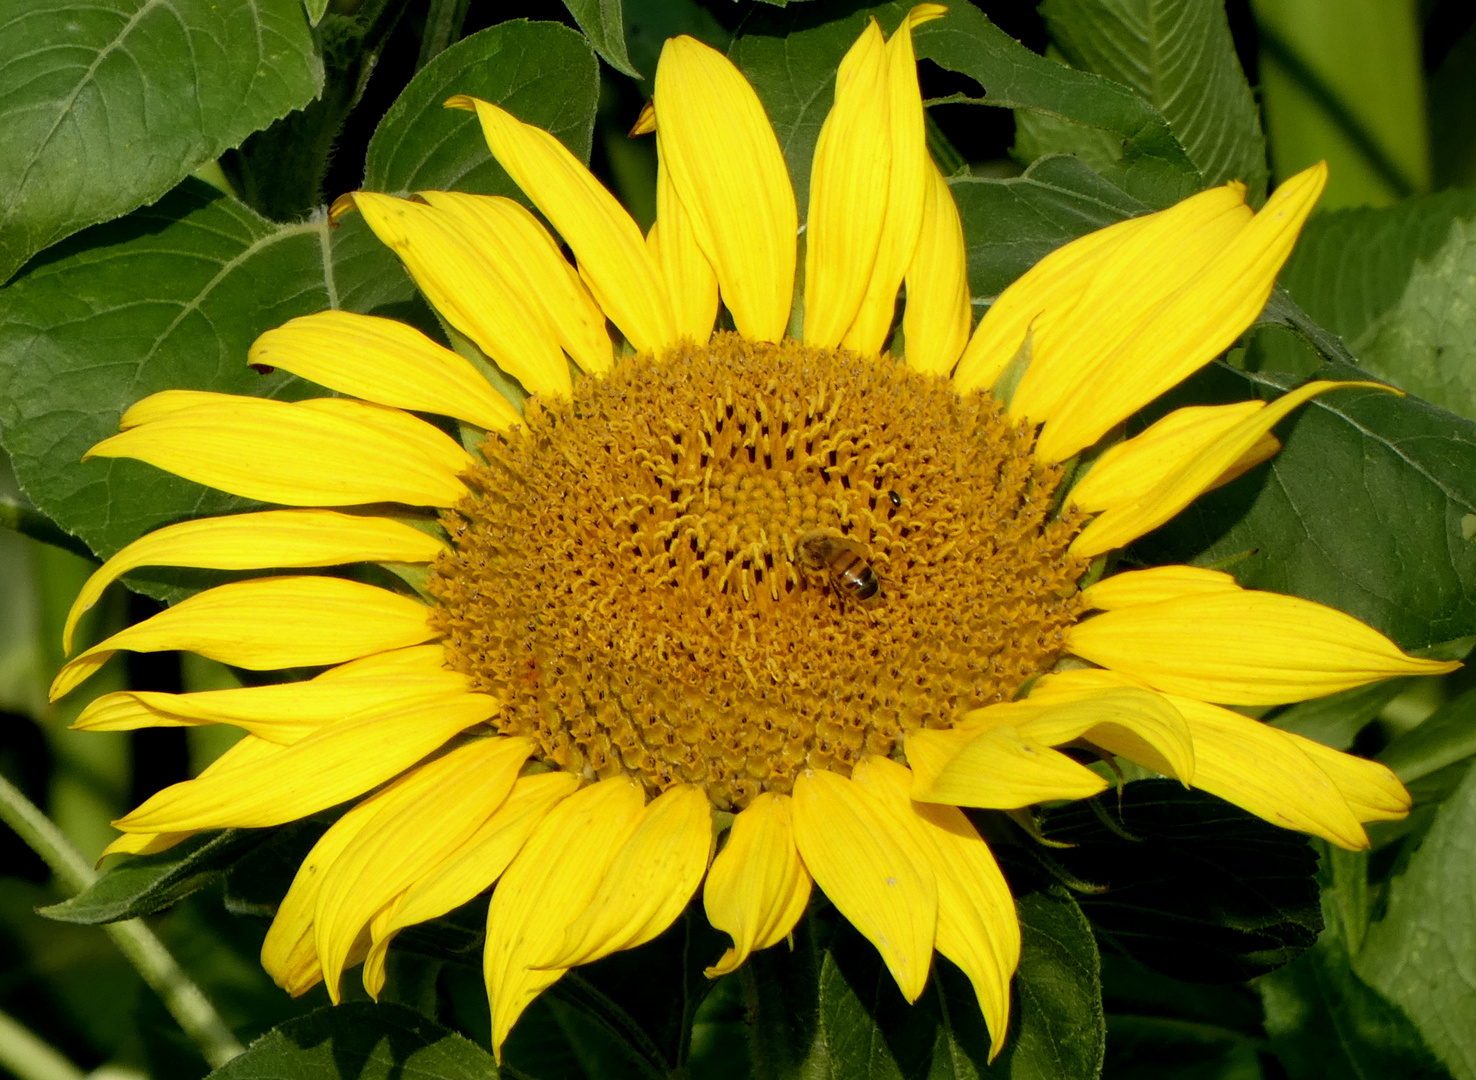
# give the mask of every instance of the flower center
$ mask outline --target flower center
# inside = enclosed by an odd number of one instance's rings
[[[454,547],[433,565],[429,585],[450,665],[505,704],[493,723],[504,733],[531,736],[546,762],[593,777],[636,775],[653,791],[684,781],[702,784],[717,808],[743,807],[762,790],[786,792],[806,767],[848,773],[863,754],[892,755],[909,728],[948,728],[962,712],[1012,697],[1024,682],[1052,666],[1082,606],[1075,586],[1086,565],[1066,552],[1079,521],[1051,516],[1060,470],[1031,456],[1032,435],[983,392],[960,396],[944,381],[892,362],[787,342],[775,346],[721,333],[708,343],[623,362],[605,377],[581,379],[571,401],[528,402],[523,428],[488,438],[468,480],[474,493],[445,519]]]

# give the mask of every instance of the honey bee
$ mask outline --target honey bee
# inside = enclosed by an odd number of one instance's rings
[[[843,600],[854,600],[861,604],[873,603],[880,594],[880,580],[865,557],[866,549],[859,542],[820,530],[815,530],[802,535],[797,542],[797,550],[801,562],[810,569],[825,573],[829,584]]]

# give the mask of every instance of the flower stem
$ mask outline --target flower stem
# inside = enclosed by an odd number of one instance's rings
[[[183,971],[161,941],[140,918],[105,925],[103,929],[160,999],[212,1067],[218,1067],[241,1053],[243,1049],[198,986]],[[76,895],[95,881],[98,875],[55,825],[14,786],[0,776],[0,817],[47,863],[65,892]]]
[[[0,1066],[21,1080],[84,1080],[84,1072],[58,1051],[6,1013],[0,1011]]]

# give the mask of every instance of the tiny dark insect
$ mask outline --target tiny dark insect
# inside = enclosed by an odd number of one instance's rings
[[[880,593],[880,581],[865,557],[866,549],[856,541],[817,530],[800,537],[797,547],[800,560],[811,569],[826,573],[831,587],[844,599],[854,600],[862,604],[876,600]]]
[[[888,495],[892,505],[895,508],[899,508],[902,504],[902,497],[896,490],[889,490]]]

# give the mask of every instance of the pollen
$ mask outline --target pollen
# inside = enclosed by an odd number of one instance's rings
[[[448,663],[504,705],[492,722],[502,733],[530,736],[547,764],[591,777],[635,776],[654,792],[683,781],[701,784],[716,808],[742,808],[763,791],[788,792],[803,769],[826,769],[846,775],[864,754],[896,755],[909,728],[947,728],[964,712],[1013,697],[1025,682],[1052,666],[1083,607],[1076,584],[1086,565],[1066,552],[1080,522],[1054,510],[1061,470],[1032,456],[1033,436],[984,392],[960,396],[943,379],[914,372],[895,360],[720,334],[708,343],[625,360],[604,377],[581,379],[568,401],[529,399],[522,427],[489,436],[467,481],[473,493],[444,519],[453,547],[431,567],[432,623],[444,636]],[[834,565],[813,557],[815,537],[828,537],[854,574],[858,558],[875,574],[880,593],[863,604]]]

